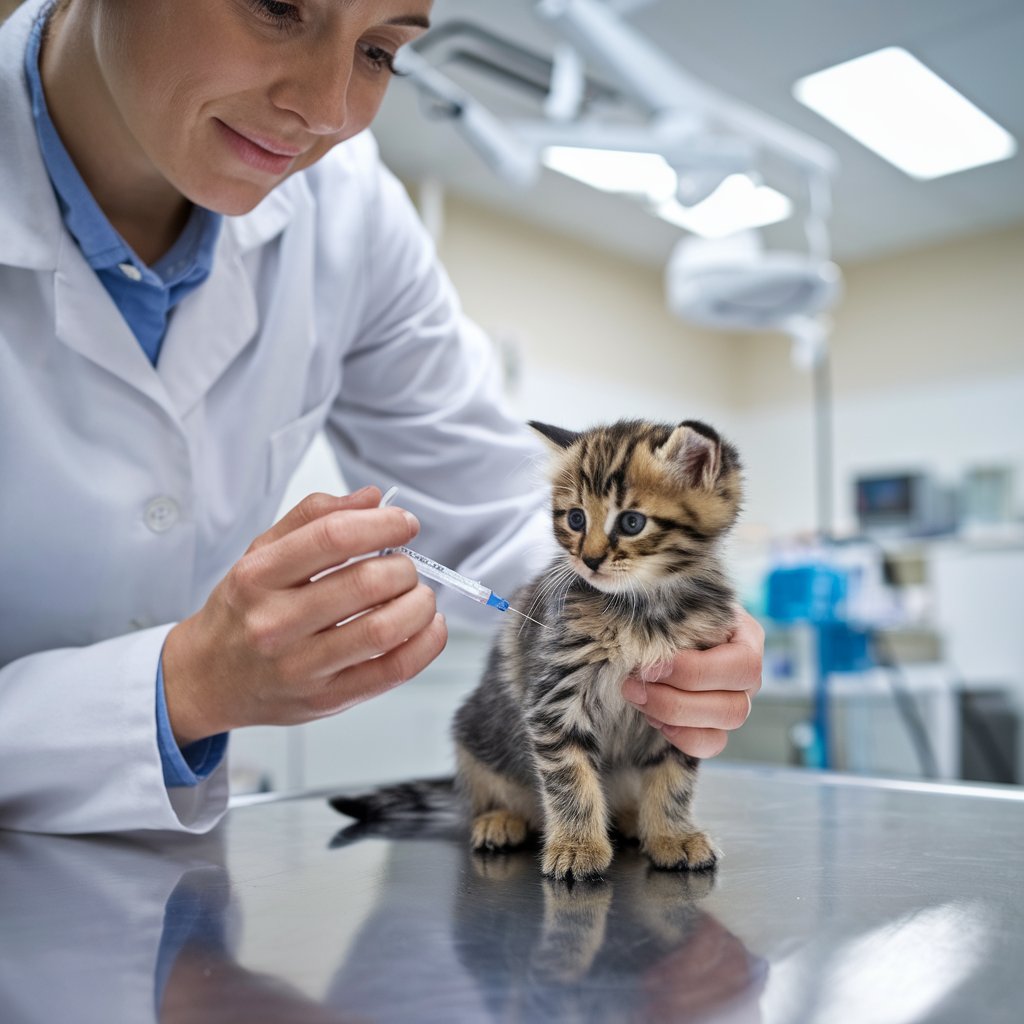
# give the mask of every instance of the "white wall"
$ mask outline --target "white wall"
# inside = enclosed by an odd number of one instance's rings
[[[845,269],[846,293],[836,312],[832,342],[834,406],[834,503],[837,527],[852,527],[851,480],[857,472],[890,469],[926,468],[952,484],[969,468],[1003,463],[1015,467],[1018,479],[1017,509],[1024,512],[1020,480],[1024,480],[1024,228],[1019,227]],[[741,338],[735,364],[740,444],[746,456],[750,481],[749,521],[763,522],[774,532],[789,532],[814,526],[811,378],[790,366],[788,340],[776,334]]]

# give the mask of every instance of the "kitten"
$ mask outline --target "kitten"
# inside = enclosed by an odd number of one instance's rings
[[[673,426],[641,421],[622,421],[576,433],[533,421],[552,449],[552,508],[554,535],[562,549],[544,573],[519,591],[511,603],[542,623],[508,619],[497,637],[481,681],[456,713],[454,725],[459,787],[471,811],[473,849],[500,850],[522,845],[534,831],[543,834],[542,871],[555,879],[598,877],[611,863],[610,827],[636,839],[657,868],[701,870],[715,866],[716,849],[690,817],[698,760],[679,751],[620,695],[621,684],[631,672],[651,673],[684,648],[707,648],[725,641],[733,628],[735,597],[720,562],[718,542],[737,519],[742,489],[739,454],[710,427],[694,420]],[[372,807],[342,796],[331,801],[337,810],[363,818],[393,811],[413,791],[404,786]]]

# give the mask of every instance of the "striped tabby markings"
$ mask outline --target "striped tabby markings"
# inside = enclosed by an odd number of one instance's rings
[[[639,831],[642,848],[658,868],[700,870],[713,868],[717,860],[717,854],[707,835],[693,824],[690,809],[697,770],[685,766],[671,753],[644,770],[643,786],[639,811]]]
[[[607,811],[601,781],[589,756],[580,748],[569,746],[555,769],[542,762],[538,764],[545,815],[545,834],[541,868],[545,875],[557,879],[571,878],[578,880],[600,876],[612,862],[612,847],[608,837]]]
[[[472,816],[472,830],[471,843],[474,850],[498,850],[511,849],[524,843],[530,831],[538,827],[540,820],[538,803],[535,794],[527,788],[493,771],[482,763],[461,744],[457,744],[456,749],[459,781],[468,800]]]

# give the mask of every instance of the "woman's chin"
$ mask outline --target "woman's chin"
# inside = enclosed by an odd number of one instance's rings
[[[225,216],[242,216],[254,210],[273,190],[280,182],[265,184],[231,181],[232,182],[202,183],[181,189],[182,193],[195,205]]]

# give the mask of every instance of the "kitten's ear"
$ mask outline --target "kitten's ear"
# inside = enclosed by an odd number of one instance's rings
[[[721,439],[713,429],[700,421],[688,420],[676,427],[658,454],[664,459],[689,487],[711,489],[718,479],[722,466],[722,456]]]
[[[529,421],[528,425],[543,436],[549,442],[558,449],[567,449],[580,437],[580,433],[536,421]]]

